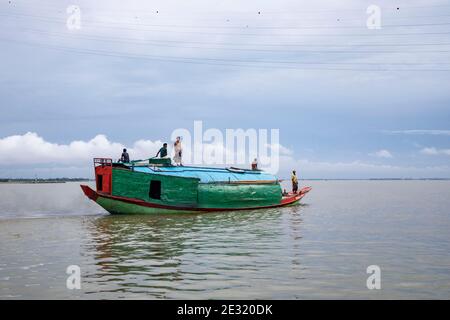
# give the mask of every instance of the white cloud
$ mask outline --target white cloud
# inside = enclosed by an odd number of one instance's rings
[[[300,159],[296,160],[291,157],[281,157],[280,164],[281,171],[278,175],[282,178],[287,179],[291,170],[296,169],[298,174],[303,178],[347,179],[381,178],[450,178],[450,166],[427,166],[423,167],[407,166],[385,165],[374,164],[356,160],[357,161],[339,162],[313,161],[306,159]]]
[[[106,136],[100,134],[87,141],[78,140],[65,144],[59,144],[46,141],[36,133],[29,132],[22,135],[16,135],[0,138],[0,176],[11,177],[20,177],[37,175],[41,177],[72,176],[88,176],[92,173],[91,162],[93,157],[108,157],[116,159],[120,156],[123,147],[127,147],[122,143],[110,141]],[[296,159],[292,151],[284,147],[283,152],[280,152],[278,176],[283,179],[289,176],[291,170],[296,169],[302,177],[309,178],[420,178],[433,177],[450,178],[450,166],[430,166],[424,167],[381,165],[368,163],[360,161],[338,162],[314,161],[306,159]],[[162,144],[159,140],[155,141],[140,139],[129,146],[128,150],[133,159],[145,159],[155,155]],[[211,144],[204,144],[204,148],[209,152],[222,152],[226,151],[223,145]],[[440,150],[433,148],[426,148],[423,152],[429,154],[450,154],[450,150]]]
[[[52,143],[45,140],[36,133],[29,132],[23,135],[16,135],[10,136],[0,139],[0,165],[30,165],[56,163],[64,165],[86,163],[94,157],[109,157],[115,159],[119,158],[122,150],[126,146],[121,143],[109,141],[105,135],[99,134],[92,139],[87,141],[74,141],[67,144],[62,144]],[[162,143],[162,141],[138,140],[128,150],[136,158],[147,158],[155,154]]]
[[[273,151],[276,151],[275,147],[276,148],[277,148],[280,155],[289,155],[289,156],[294,154],[293,150],[290,149],[280,144],[266,144],[266,147]]]
[[[393,158],[393,155],[388,150],[384,149],[377,151],[368,155],[372,156],[380,158]]]
[[[132,145],[127,146],[122,143],[110,141],[105,135],[100,134],[87,141],[78,140],[65,144],[50,143],[33,131],[22,135],[16,135],[5,137],[0,139],[0,165],[38,165],[47,164],[70,165],[80,165],[80,163],[88,163],[95,157],[119,158],[123,148],[127,148],[132,159],[146,159],[155,155],[164,142],[159,140],[155,141],[141,139],[136,141]],[[184,153],[183,158],[189,161],[193,161],[194,154],[208,163],[213,164],[216,157],[225,160],[223,155],[227,153],[247,155],[246,145],[236,146],[240,150],[230,150],[221,142],[203,143],[202,148],[199,147],[197,141],[193,149],[191,146],[191,142],[187,139],[183,141]],[[279,144],[267,144],[268,150],[274,150],[277,146],[281,155],[292,155],[293,151]],[[254,156],[246,157],[247,163],[239,163],[239,165],[248,165]],[[169,153],[172,149],[171,143],[169,143]]]
[[[429,155],[450,155],[450,149],[438,149],[434,147],[426,147],[428,148],[424,148],[420,151],[422,154]]]
[[[393,131],[385,131],[386,133],[397,134],[417,135],[450,135],[450,130],[395,130]]]

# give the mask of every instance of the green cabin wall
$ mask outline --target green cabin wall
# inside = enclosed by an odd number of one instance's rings
[[[268,184],[240,184],[218,183],[199,183],[199,179],[136,172],[129,170],[117,168],[113,168],[112,180],[113,182],[112,191],[112,195],[116,196],[139,199],[150,202],[165,205],[207,208],[246,208],[275,205],[280,203],[282,195],[281,187],[278,183]],[[161,181],[161,199],[157,200],[149,197],[150,180],[157,180]]]
[[[206,208],[246,208],[275,205],[280,203],[282,195],[282,191],[279,184],[230,184],[224,183],[222,184],[199,184],[198,191],[198,197],[200,206]]]
[[[114,167],[112,176],[113,184],[112,191],[112,195],[116,196],[139,199],[159,204],[179,206],[197,207],[197,199],[198,179],[168,176],[148,174],[124,169],[115,169]],[[161,200],[155,199],[149,197],[150,184],[151,180],[157,180],[161,181]]]

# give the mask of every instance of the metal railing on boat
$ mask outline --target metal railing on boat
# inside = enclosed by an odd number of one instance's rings
[[[99,166],[101,165],[102,167],[107,166],[111,166],[112,168],[112,164],[113,162],[111,158],[95,158],[93,159],[94,165],[94,167]]]

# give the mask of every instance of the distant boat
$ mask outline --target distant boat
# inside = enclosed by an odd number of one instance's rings
[[[178,166],[171,165],[169,158],[152,158],[145,162],[119,163],[106,158],[95,158],[94,163],[96,191],[85,185],[81,185],[84,194],[112,214],[140,214],[202,212],[272,208],[292,205],[299,202],[312,188],[304,187],[296,194],[283,195],[279,180],[274,176],[259,170],[251,170],[235,168],[221,168]]]

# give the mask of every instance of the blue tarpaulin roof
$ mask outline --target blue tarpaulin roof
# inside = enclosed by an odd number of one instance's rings
[[[203,183],[215,182],[252,181],[257,181],[268,180],[273,181],[278,179],[275,176],[264,172],[258,171],[245,170],[243,173],[232,172],[227,169],[219,168],[197,167],[178,166],[164,167],[156,167],[138,166],[133,169],[138,172],[166,175],[191,178],[198,178]]]

